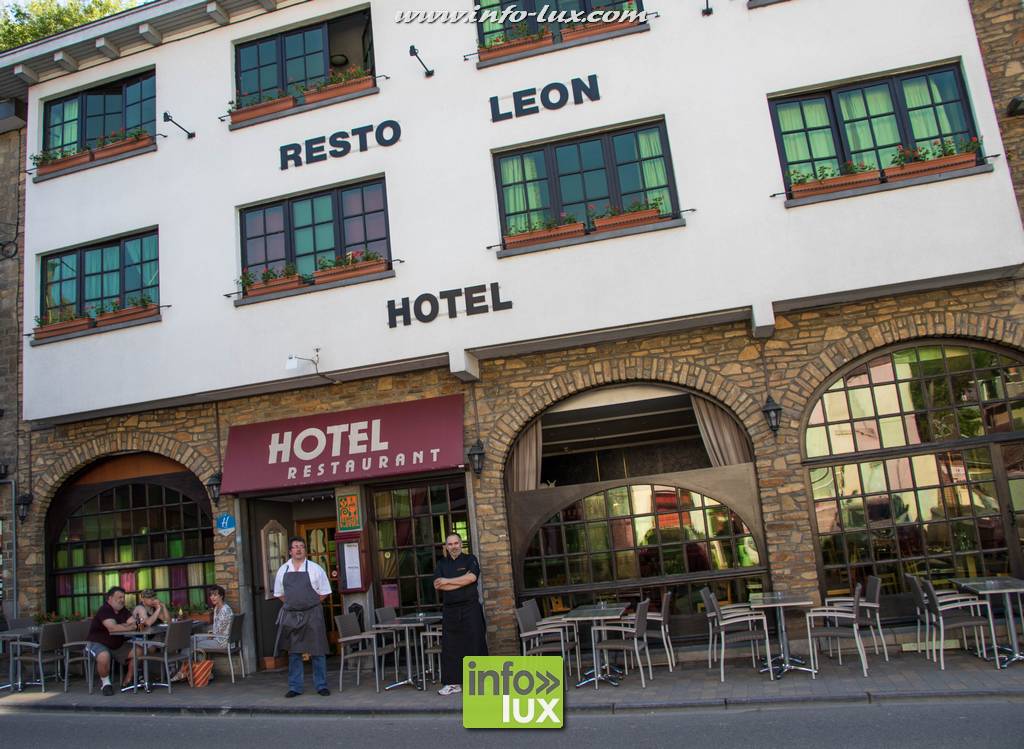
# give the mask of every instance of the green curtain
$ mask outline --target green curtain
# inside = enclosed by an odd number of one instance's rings
[[[783,133],[793,131],[802,130],[804,127],[800,104],[796,102],[791,103],[781,104],[776,108],[780,129]]]
[[[663,155],[659,130],[654,129],[638,132],[640,157],[644,159]]]
[[[811,153],[815,159],[822,159],[834,157],[836,154],[833,135],[831,129],[821,129],[808,132],[808,136],[810,143]]]
[[[517,156],[513,156],[505,158],[500,161],[501,181],[503,186],[522,182],[524,178],[521,158]]]
[[[806,134],[801,131],[785,134],[783,136],[783,144],[787,162],[792,164],[797,162],[806,161],[811,157]]]
[[[867,113],[864,101],[862,90],[855,90],[853,91],[845,92],[839,95],[840,113],[843,120],[846,121],[865,117]]]
[[[817,99],[803,102],[802,107],[804,119],[807,128],[820,128],[829,126],[828,110],[824,99]]]
[[[927,79],[923,77],[908,80],[903,82],[903,89],[908,108],[913,108],[926,106],[931,104],[932,100],[928,88]]]
[[[888,86],[882,85],[865,89],[864,93],[866,98],[868,113],[872,116],[876,116],[893,112],[892,98]]]
[[[139,589],[153,588],[153,572],[152,568],[144,568],[139,570],[138,569],[137,582]]]
[[[88,594],[88,582],[86,573],[78,573],[73,576],[73,592],[76,594]]]

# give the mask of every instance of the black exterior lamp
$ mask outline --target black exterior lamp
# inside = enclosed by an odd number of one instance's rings
[[[774,434],[777,434],[780,427],[781,416],[783,409],[769,394],[764,405],[761,410],[765,417],[769,427]]]
[[[1007,108],[1007,116],[1020,116],[1024,115],[1024,96],[1014,96],[1011,100]]]
[[[17,515],[20,522],[25,522],[28,516],[29,510],[34,500],[32,493],[21,494],[17,499],[15,503],[16,505]]]
[[[482,472],[485,456],[485,452],[482,442],[479,438],[470,448],[467,453],[467,457],[474,474],[479,476]]]
[[[221,485],[222,481],[222,474],[218,471],[210,476],[206,482],[205,487],[210,500],[215,506],[219,503]]]

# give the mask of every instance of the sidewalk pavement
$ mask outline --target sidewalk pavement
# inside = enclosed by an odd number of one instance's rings
[[[638,675],[632,671],[617,688],[602,682],[598,690],[591,685],[577,689],[567,680],[566,708],[572,711],[618,712],[692,708],[737,708],[821,702],[871,702],[914,699],[958,699],[995,696],[1024,700],[1024,663],[997,672],[993,665],[962,651],[947,651],[945,672],[918,653],[890,654],[890,663],[869,649],[869,678],[862,677],[858,659],[844,657],[842,665],[822,654],[818,678],[796,670],[775,681],[753,670],[749,658],[726,661],[726,683],[719,683],[718,667],[709,671],[703,661],[682,662],[673,673],[658,664],[646,689],[641,688]],[[344,692],[339,693],[337,662],[332,658],[327,675],[332,694],[324,698],[313,690],[308,666],[305,694],[286,700],[287,672],[257,672],[232,684],[225,668],[218,667],[216,679],[202,690],[176,684],[171,695],[163,688],[104,697],[98,689],[90,696],[81,677],[74,678],[66,695],[60,682],[48,683],[45,694],[36,685],[20,693],[0,692],[0,711],[55,710],[211,714],[319,714],[328,715],[461,714],[460,696],[440,697],[434,684],[423,692],[408,686],[377,694],[372,675],[364,669],[361,686],[355,687],[354,672],[346,675]],[[389,666],[385,684],[394,673]]]

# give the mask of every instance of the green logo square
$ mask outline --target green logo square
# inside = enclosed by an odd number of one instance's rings
[[[564,700],[563,658],[559,656],[468,656],[463,659],[463,727],[468,728],[562,728]]]

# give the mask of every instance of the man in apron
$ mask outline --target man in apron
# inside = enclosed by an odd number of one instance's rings
[[[313,681],[319,695],[326,696],[330,694],[326,678],[326,659],[328,644],[321,602],[331,594],[330,581],[324,569],[306,557],[306,542],[300,536],[289,539],[290,559],[281,566],[275,577],[274,594],[283,604],[277,619],[278,628],[274,651],[275,655],[280,648],[289,650],[288,692],[284,696],[290,699],[303,693],[304,678],[303,653],[310,654],[313,666]]]
[[[443,602],[442,619],[441,667],[443,686],[439,693],[443,695],[455,694],[462,691],[463,672],[462,663],[464,656],[487,656],[486,628],[477,585],[480,569],[477,559],[472,554],[462,554],[462,540],[457,534],[451,534],[446,538],[445,555],[438,563],[434,577],[434,588],[441,593]]]

